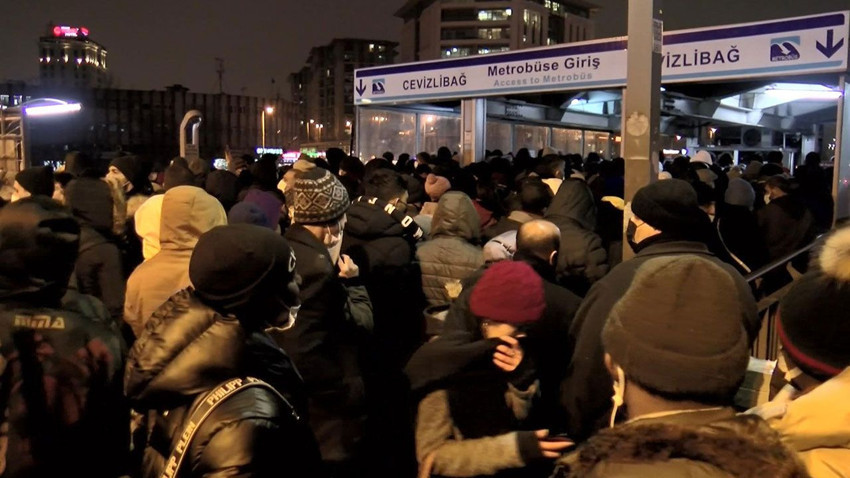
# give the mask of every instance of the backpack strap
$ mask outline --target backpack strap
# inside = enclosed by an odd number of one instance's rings
[[[217,408],[229,398],[241,391],[250,388],[260,387],[269,390],[287,406],[291,414],[296,420],[301,420],[291,403],[271,385],[259,379],[252,377],[230,379],[220,384],[206,394],[192,412],[185,424],[179,440],[173,449],[166,462],[161,478],[175,478],[178,474],[188,448],[201,425],[211,414]]]

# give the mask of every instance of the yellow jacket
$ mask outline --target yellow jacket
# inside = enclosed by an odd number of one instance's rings
[[[783,403],[771,402],[754,411],[762,417],[781,435],[783,441],[791,448],[796,451],[813,478],[843,478],[850,477],[850,368],[846,368],[842,373],[819,386],[810,392],[791,401]]]

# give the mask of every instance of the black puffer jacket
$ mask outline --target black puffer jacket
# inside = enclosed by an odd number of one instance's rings
[[[424,320],[422,315],[426,302],[422,289],[420,268],[415,256],[415,244],[418,240],[409,234],[398,220],[383,210],[382,206],[356,200],[348,210],[342,249],[360,268],[360,275],[367,290],[373,306],[374,334],[383,351],[389,354],[388,358],[399,368],[405,364],[411,355],[424,341]]]
[[[360,198],[348,210],[342,249],[360,268],[360,275],[367,290],[373,306],[374,334],[369,348],[366,381],[369,410],[369,426],[372,436],[368,437],[375,446],[369,447],[378,454],[369,461],[375,466],[373,473],[383,476],[413,476],[416,470],[412,428],[407,425],[413,422],[408,395],[408,385],[401,370],[416,349],[424,343],[425,327],[423,312],[426,302],[421,283],[421,271],[415,257],[416,232],[422,233],[411,219],[411,228],[405,229],[400,220],[385,211],[386,202],[375,199]]]
[[[583,181],[575,179],[567,179],[562,184],[546,213],[545,218],[559,227],[561,234],[561,243],[557,268],[559,282],[578,295],[583,296],[592,284],[604,276],[608,272],[607,255],[601,239],[594,231],[596,227],[596,208],[592,193]]]
[[[285,353],[264,333],[247,331],[235,318],[222,316],[204,305],[187,290],[176,294],[154,314],[131,351],[125,374],[125,392],[135,409],[142,411],[156,411],[144,456],[142,477],[152,478],[161,476],[165,462],[184,429],[184,420],[204,394],[230,378],[252,376],[266,381],[286,397],[295,410],[270,391],[262,388],[249,388],[234,395],[213,411],[201,425],[187,452],[180,477],[225,477],[320,476],[318,450],[306,422],[305,401],[301,380]]]

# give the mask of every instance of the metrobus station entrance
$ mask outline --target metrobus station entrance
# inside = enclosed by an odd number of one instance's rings
[[[559,153],[588,155],[592,151],[607,159],[622,155],[623,105],[627,75],[627,37],[592,41],[480,56],[361,69],[355,71],[356,151],[363,161],[389,150],[393,153],[431,151],[443,145],[459,153],[464,164],[482,160],[487,150],[508,153],[527,147],[533,155],[545,147]],[[785,164],[792,170],[808,152],[817,152],[835,167],[834,193],[838,218],[850,217],[850,147],[842,147],[842,138],[850,138],[850,107],[848,77],[849,11],[761,22],[665,32],[657,45],[662,54],[661,139],[658,155],[692,155],[698,150],[732,154],[736,162],[747,152],[783,151]]]

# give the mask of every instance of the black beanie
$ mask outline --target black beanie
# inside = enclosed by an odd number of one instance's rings
[[[29,168],[22,171],[15,176],[15,181],[17,182],[32,195],[39,195],[52,197],[54,192],[54,179],[52,166],[42,166]]]
[[[283,237],[267,228],[245,224],[218,226],[202,235],[194,248],[189,267],[189,276],[198,297],[215,308],[231,312],[243,307],[260,294],[270,294],[275,287],[285,288],[295,275],[295,256],[287,242]]]
[[[125,176],[127,180],[134,184],[139,180],[139,177],[142,173],[142,166],[138,158],[134,156],[119,156],[111,161],[110,166],[116,167]]]
[[[693,187],[686,181],[675,179],[670,179],[656,182],[640,189],[635,195],[632,202],[632,210],[635,216],[666,235],[687,239],[702,237],[708,225],[708,216],[699,207],[697,194]]]
[[[676,395],[693,395],[717,397],[727,397],[739,386],[747,368],[749,354],[747,333],[742,320],[742,307],[735,284],[730,274],[714,263],[696,255],[678,255],[649,260],[640,266],[626,294],[617,302],[609,315],[602,334],[604,349],[633,381],[653,391]]]
[[[850,348],[847,343],[850,332],[850,317],[847,312],[850,308],[850,228],[845,227],[832,234],[825,242],[814,268],[797,280],[787,294],[780,302],[778,324],[780,340],[786,352],[800,369],[812,376],[820,378],[831,378],[850,366]]]

